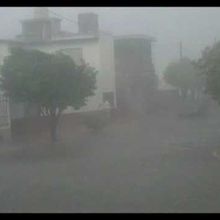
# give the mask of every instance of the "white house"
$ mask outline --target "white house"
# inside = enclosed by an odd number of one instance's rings
[[[154,76],[154,68],[151,53],[151,48],[152,38],[143,35],[121,36],[115,37],[111,34],[100,31],[98,21],[98,16],[93,13],[83,13],[78,15],[78,33],[63,31],[61,27],[61,19],[56,17],[51,17],[48,8],[39,7],[34,9],[33,18],[21,21],[22,29],[21,34],[12,40],[0,40],[0,65],[3,63],[5,56],[9,55],[11,47],[18,46],[29,49],[35,49],[50,53],[61,51],[71,56],[76,63],[80,63],[83,60],[98,71],[96,78],[97,82],[97,88],[94,96],[90,97],[86,105],[75,111],[70,105],[63,113],[68,114],[78,112],[87,112],[100,110],[106,106],[104,103],[109,103],[112,108],[119,108],[126,98],[119,99],[124,95],[122,88],[125,90],[139,91],[141,98],[133,98],[133,100],[137,100],[137,104],[131,104],[135,107],[144,102],[146,94],[143,89],[147,86],[152,87],[151,82],[147,76]],[[24,103],[20,104],[16,104],[11,101],[3,98],[0,92],[0,136],[6,130],[10,131],[10,124],[11,120],[25,117],[27,114],[26,110],[31,108],[25,107]],[[127,96],[132,100],[131,93]],[[139,83],[135,83],[139,79]],[[126,47],[122,46],[126,44]],[[129,74],[129,80],[127,80]]]
[[[78,110],[77,111],[92,111],[97,110],[98,106],[103,102],[103,98],[107,92],[113,93],[115,97],[115,73],[114,69],[113,46],[113,39],[111,35],[99,33],[98,35],[77,35],[70,38],[62,39],[55,39],[48,42],[27,43],[24,46],[29,48],[36,49],[49,53],[60,51],[69,55],[78,63],[82,59],[91,66],[98,70],[97,79],[97,88],[95,96],[89,98],[87,105]],[[68,113],[76,111],[70,107],[64,112]],[[115,99],[114,97],[114,107],[115,105]]]
[[[33,18],[22,21],[22,33],[13,40],[0,40],[0,64],[2,64],[5,56],[7,56],[10,52],[10,47],[17,46],[21,46],[25,48],[40,50],[49,53],[53,53],[59,51],[61,51],[71,56],[77,64],[83,59],[87,63],[98,71],[97,78],[97,88],[94,96],[89,98],[87,104],[78,110],[74,110],[72,107],[68,107],[64,112],[66,114],[76,112],[95,111],[99,109],[102,103],[107,100],[111,103],[112,107],[116,107],[115,86],[115,76],[114,53],[114,40],[112,34],[101,32],[98,26],[98,18],[96,14],[90,13],[78,14],[78,33],[74,33],[63,31],[61,28],[61,19],[49,16],[49,9],[40,7],[42,8],[35,8]],[[24,109],[24,105],[16,105],[12,103],[8,112],[3,114],[7,114],[7,118],[19,118],[24,117],[25,112]],[[9,122],[7,126],[11,126]],[[1,103],[0,105],[0,112],[1,110]],[[1,120],[0,123],[0,128],[1,127]]]

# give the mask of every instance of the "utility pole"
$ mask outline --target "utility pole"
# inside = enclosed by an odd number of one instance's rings
[[[179,47],[180,59],[182,59],[183,58],[182,53],[182,41],[180,41]]]
[[[216,36],[214,39],[214,44],[216,44],[217,40],[216,41]]]

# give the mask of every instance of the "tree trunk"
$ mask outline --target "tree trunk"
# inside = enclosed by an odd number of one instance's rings
[[[58,141],[58,128],[57,130],[58,124],[58,116],[52,115],[50,117],[50,130],[51,140],[53,143]]]

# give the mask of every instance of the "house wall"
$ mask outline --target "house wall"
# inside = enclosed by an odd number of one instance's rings
[[[67,43],[52,44],[33,46],[33,45],[28,47],[32,49],[37,49],[43,51],[47,53],[53,53],[60,50],[67,48],[82,48],[83,59],[91,66],[95,68],[98,72],[97,76],[97,88],[94,96],[88,98],[87,105],[82,107],[78,110],[75,110],[71,107],[69,107],[63,112],[66,113],[93,111],[97,110],[101,104],[103,99],[103,92],[110,91],[116,92],[115,91],[114,74],[115,76],[114,67],[113,39],[110,37],[102,37],[96,40],[82,41]]]
[[[133,37],[131,38],[126,36],[121,38],[115,38],[114,43],[115,60],[116,76],[116,91],[118,108],[122,111],[127,111],[136,112],[141,114],[146,109],[149,104],[149,99],[152,92],[156,89],[154,66],[152,61],[151,50],[151,39],[140,37]]]
[[[114,94],[114,105],[116,108],[117,103],[116,102],[116,96],[115,77],[115,71],[114,52],[114,41],[112,35],[108,34],[101,34],[100,37],[100,48],[99,46],[100,52],[100,83],[100,88],[101,88],[103,92],[113,92]]]
[[[26,47],[30,49],[37,49],[43,51],[47,53],[53,53],[60,50],[68,48],[82,48],[82,53],[83,59],[91,66],[95,68],[98,72],[97,77],[97,88],[94,96],[88,98],[87,105],[83,106],[79,110],[75,110],[71,107],[69,107],[63,112],[66,113],[83,112],[100,110],[103,99],[103,93],[108,92],[113,92],[115,101],[114,106],[116,106],[115,81],[114,51],[113,37],[108,34],[100,34],[100,37],[96,39],[80,40],[73,41],[69,42],[64,42],[44,44],[30,44]],[[23,104],[21,104],[10,102],[10,115],[11,119],[23,118],[25,115],[25,108]],[[8,45],[7,42],[0,42],[0,64],[2,64],[5,56],[9,55]]]

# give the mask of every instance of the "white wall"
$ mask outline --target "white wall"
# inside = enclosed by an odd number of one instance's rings
[[[87,111],[94,111],[98,109],[103,99],[103,92],[111,91],[115,92],[115,88],[114,73],[115,75],[114,66],[113,40],[111,37],[102,37],[101,40],[97,40],[84,42],[83,41],[76,43],[75,42],[67,43],[52,44],[37,46],[32,46],[31,48],[40,50],[49,53],[53,53],[59,50],[67,48],[82,48],[83,58],[85,61],[87,63],[98,71],[97,78],[97,89],[94,96],[88,98],[87,105],[83,106],[79,110],[75,110],[71,107],[69,107],[63,112],[67,113]]]
[[[43,51],[47,53],[53,53],[62,49],[69,48],[82,48],[83,58],[89,65],[95,68],[98,72],[96,80],[97,80],[97,88],[94,96],[88,98],[87,105],[83,106],[79,110],[75,110],[71,107],[69,107],[63,112],[66,113],[78,112],[87,111],[94,111],[98,109],[103,100],[103,92],[115,92],[115,73],[114,56],[114,52],[113,37],[108,34],[101,34],[99,39],[95,40],[82,41],[74,42],[60,42],[56,44],[49,44],[35,45],[33,44],[27,47],[33,49],[37,49]],[[8,47],[7,43],[0,42],[0,64],[2,64],[5,56],[9,55]],[[116,96],[115,98],[115,106],[116,104]]]
[[[113,36],[109,34],[101,34],[100,37],[100,48],[99,46],[100,52],[100,69],[101,73],[100,74],[100,85],[99,85],[103,92],[114,92],[114,103],[116,107],[116,98],[115,93],[116,95],[115,82],[115,72],[114,53],[114,43]]]

